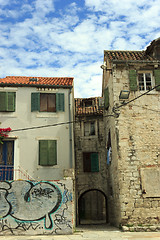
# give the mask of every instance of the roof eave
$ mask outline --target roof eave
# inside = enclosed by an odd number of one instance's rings
[[[75,113],[75,116],[78,117],[91,116],[103,116],[103,112],[101,113]]]
[[[158,60],[151,60],[153,61],[149,60],[109,60],[110,62],[117,63],[146,63],[153,64],[154,66],[155,62],[157,64],[158,63],[159,65],[160,61]]]
[[[0,83],[0,87],[28,87],[43,88],[69,88],[69,89],[73,88],[73,85],[48,85],[44,84],[46,85],[42,84],[20,84],[14,83],[16,84],[10,83]]]

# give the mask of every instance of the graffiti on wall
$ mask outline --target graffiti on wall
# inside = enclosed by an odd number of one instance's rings
[[[70,219],[70,214],[68,214],[69,205],[72,201],[72,192],[68,190],[65,183],[60,182],[56,182],[56,185],[52,182],[41,182],[19,181],[8,182],[0,182],[0,232],[8,231],[13,234],[18,230],[26,231],[34,231],[39,232],[43,229],[43,233],[49,231],[53,234],[53,233],[57,233],[66,228],[72,229],[72,219]]]

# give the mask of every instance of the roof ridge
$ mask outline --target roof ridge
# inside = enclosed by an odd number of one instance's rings
[[[7,76],[3,78],[0,78],[0,86],[4,85],[7,86],[20,86],[20,87],[25,86],[36,87],[34,86],[43,87],[59,87],[57,86],[66,87],[72,87],[74,78],[72,77],[41,77],[23,76]],[[38,80],[36,81],[32,80],[34,79]]]
[[[3,77],[6,78],[14,77],[23,78],[64,78],[62,79],[67,78],[75,78],[73,77],[48,77],[44,76],[46,77],[42,76],[17,76],[14,75],[10,76]],[[1,77],[1,79],[2,79],[2,78]]]
[[[145,52],[145,50],[103,50],[107,52],[107,51],[114,52]]]

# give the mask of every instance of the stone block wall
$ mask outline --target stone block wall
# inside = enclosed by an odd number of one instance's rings
[[[93,186],[96,188],[104,188],[102,184],[105,184],[105,193],[107,190],[107,169],[106,164],[107,166],[106,154],[105,149],[104,132],[104,128],[103,117],[101,116],[102,117],[97,117],[97,119],[93,117],[92,120],[96,120],[98,121],[99,129],[99,134],[98,134],[94,136],[86,137],[82,135],[82,121],[77,122],[75,125],[75,141],[76,161],[76,180],[77,178],[76,185],[76,189],[80,194],[86,189],[87,191],[90,187],[92,190]],[[83,152],[98,152],[99,154],[99,168],[100,168],[99,172],[95,173],[85,173],[83,170]]]
[[[73,231],[73,197],[72,199],[73,191],[73,184],[71,179],[65,179],[67,180],[53,181],[43,181],[39,182],[23,181],[8,181],[0,182],[0,235],[38,235],[45,234],[49,235],[58,234],[71,234]]]
[[[159,140],[160,132],[160,117],[159,113],[160,107],[160,93],[155,90],[146,95],[120,108],[120,114],[118,119],[110,119],[108,125],[111,130],[112,145],[113,149],[112,163],[109,168],[110,180],[110,185],[112,188],[112,194],[109,199],[109,203],[113,209],[113,215],[110,216],[114,224],[131,227],[134,226],[135,230],[142,226],[145,229],[149,229],[148,226],[158,229],[160,222],[160,190],[159,186],[160,178],[160,144]],[[119,94],[122,89],[129,90],[129,69],[122,67],[116,67],[109,81],[111,103],[114,103],[111,107],[120,105],[119,98]],[[130,100],[135,98],[144,92],[135,91],[130,93]]]
[[[86,192],[90,190],[96,189],[97,190],[103,192],[106,197],[108,192],[107,188],[108,184],[107,163],[106,153],[105,138],[104,126],[103,115],[101,116],[90,116],[89,119],[95,120],[97,125],[97,131],[96,135],[92,136],[84,136],[83,131],[83,121],[87,121],[87,117],[86,116],[79,118],[77,116],[76,120],[80,120],[75,123],[75,155],[76,187],[77,210],[77,223],[79,222],[78,201],[81,195]],[[98,152],[99,168],[99,172],[84,172],[83,165],[83,152]]]

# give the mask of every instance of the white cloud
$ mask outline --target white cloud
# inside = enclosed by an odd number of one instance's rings
[[[42,0],[36,0],[35,3],[35,8],[36,12],[35,10],[36,15],[43,17],[44,16],[50,12],[53,12],[55,10],[54,7],[53,0],[44,0],[46,1]]]
[[[103,61],[103,51],[108,49],[135,50],[143,49],[151,41],[155,38],[159,37],[159,25],[160,9],[159,0],[120,0],[85,0],[85,5],[83,8],[73,1],[72,3],[60,8],[56,10],[56,0],[30,0],[30,2],[26,0],[21,2],[19,7],[12,8],[8,7],[4,4],[1,10],[1,15],[6,21],[0,24],[0,33],[1,37],[0,48],[0,55],[1,77],[8,75],[53,76],[67,76],[74,77],[75,93],[75,97],[81,97],[100,96],[102,83],[102,69],[99,68]],[[14,19],[14,21],[7,21],[8,17]]]
[[[5,0],[4,2],[4,0],[0,0],[0,3],[1,7],[5,7],[4,6],[9,4],[9,0]]]

